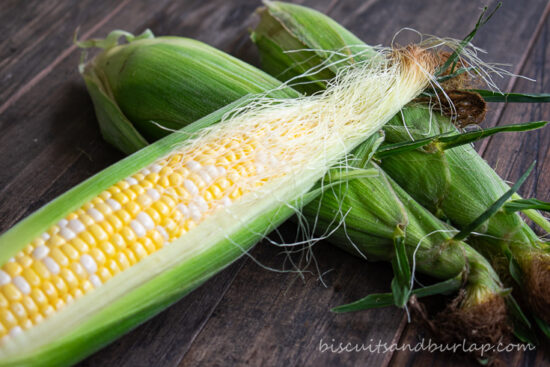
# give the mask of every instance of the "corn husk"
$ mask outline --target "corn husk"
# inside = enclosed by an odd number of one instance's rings
[[[421,204],[443,219],[449,220],[459,228],[467,227],[510,188],[474,150],[470,145],[463,145],[446,151],[435,145],[385,158],[381,161],[381,167],[414,198]],[[333,72],[342,66],[355,63],[370,55],[371,48],[360,41],[348,31],[323,14],[297,5],[275,2],[265,2],[266,8],[260,11],[261,20],[251,37],[259,48],[263,65],[271,75],[284,76],[287,81],[302,73],[301,62],[308,60],[308,67],[330,63]],[[549,321],[550,299],[543,289],[547,289],[549,269],[550,260],[547,254],[548,245],[539,240],[533,231],[518,215],[499,211],[476,230],[480,237],[476,241],[480,250],[491,258],[503,276],[509,279],[510,270],[522,286],[521,290],[539,315]],[[441,133],[458,131],[450,119],[421,105],[410,105],[388,123],[384,129],[388,144],[421,139]],[[331,76],[310,74],[307,93],[321,89],[323,80]],[[532,211],[527,213],[534,221],[548,228],[548,222],[537,213]],[[325,39],[325,32],[339,35]],[[332,62],[334,58],[339,58],[341,62]]]

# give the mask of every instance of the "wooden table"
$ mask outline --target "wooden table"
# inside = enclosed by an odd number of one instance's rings
[[[100,138],[90,100],[77,70],[80,53],[72,43],[73,32],[79,27],[80,38],[102,37],[115,27],[138,33],[149,27],[156,35],[170,34],[196,38],[258,65],[254,48],[247,35],[251,14],[260,3],[256,0],[115,1],[83,0],[33,1],[3,0],[0,5],[0,137],[0,233],[62,192],[123,157]],[[320,353],[320,342],[376,343],[381,342],[414,343],[424,335],[408,322],[403,311],[393,308],[343,315],[328,313],[329,307],[354,300],[372,292],[388,291],[392,270],[385,264],[366,263],[321,242],[314,250],[324,282],[320,282],[316,274],[305,274],[304,281],[293,274],[266,271],[256,263],[281,268],[283,259],[274,248],[264,244],[258,246],[246,257],[235,263],[169,309],[81,363],[81,366],[223,366],[227,365],[278,366],[325,366],[348,365],[381,366],[457,366],[471,363],[440,354],[402,352],[386,353]],[[497,1],[323,0],[298,1],[328,14],[371,44],[387,44],[401,27],[411,27],[423,33],[461,38],[471,30],[484,4],[494,6]],[[499,85],[506,90],[541,92],[550,90],[550,4],[542,0],[508,1],[476,38],[475,44],[490,51],[485,60],[512,64],[512,72],[537,79],[536,84],[517,77],[498,80]],[[519,135],[503,135],[485,140],[477,148],[504,178],[513,181],[536,159],[536,169],[521,190],[522,195],[550,200],[550,133],[548,129]],[[550,118],[550,105],[493,105],[486,126]],[[549,353],[536,352],[507,354],[506,361],[511,366],[550,366]]]

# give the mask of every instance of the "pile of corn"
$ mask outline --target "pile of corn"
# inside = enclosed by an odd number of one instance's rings
[[[466,237],[462,232],[509,189],[468,144],[448,150],[409,150],[379,158],[387,145],[425,138],[430,127],[441,133],[457,131],[450,119],[413,100],[428,91],[442,62],[434,53],[416,45],[397,50],[374,50],[324,15],[300,6],[269,2],[252,37],[259,47],[265,71],[285,80],[306,81],[298,91],[259,70],[198,41],[175,37],[154,37],[149,31],[138,37],[116,30],[104,40],[83,41],[80,47],[101,47],[103,51],[80,69],[91,97],[104,138],[126,154],[135,153],[72,189],[0,236],[0,265],[0,365],[66,365],[78,361],[167,307],[243,254],[299,209],[318,234],[333,233],[328,241],[366,259],[392,262],[395,274],[389,296],[368,298],[336,310],[343,311],[393,304],[405,308],[412,296],[459,292],[459,296],[431,321],[449,331],[440,338],[494,344],[509,331],[509,312],[529,329],[530,325],[499,277],[509,280],[508,267],[514,265],[527,283],[534,267],[545,268],[547,244],[539,240],[517,214],[497,212],[475,230],[492,236]],[[545,297],[533,295],[526,287],[520,289],[540,324],[550,320]],[[415,271],[432,276],[440,282],[424,288],[414,288]],[[285,53],[303,48],[316,50],[314,57],[299,52]],[[538,223],[546,223],[539,213],[530,212]],[[118,45],[119,38],[125,36],[127,43]],[[303,74],[314,67],[320,72]]]

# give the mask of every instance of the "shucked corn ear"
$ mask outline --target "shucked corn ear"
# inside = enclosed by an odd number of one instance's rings
[[[0,365],[62,365],[75,362],[158,311],[228,264],[294,212],[295,208],[311,199],[316,192],[306,194],[329,168],[380,127],[426,86],[434,68],[433,57],[422,49],[412,48],[382,53],[376,63],[367,63],[339,74],[331,88],[321,95],[288,100],[276,100],[258,96],[249,107],[240,106],[219,124],[212,126],[229,108],[202,119],[142,150],[91,178],[33,214],[0,237],[2,273],[2,285]]]
[[[465,297],[456,309],[449,308],[445,314],[452,313],[455,317],[443,317],[438,321],[449,320],[452,324],[458,339],[467,338],[469,342],[496,342],[506,328],[506,310],[502,294],[503,290],[497,276],[484,258],[466,244],[452,239],[452,235],[457,231],[439,220],[419,205],[380,170],[376,167],[377,177],[357,178],[330,189],[319,199],[304,208],[304,213],[310,224],[320,236],[328,232],[334,233],[330,240],[356,255],[360,252],[369,259],[391,261],[395,256],[394,241],[400,232],[404,235],[408,257],[416,262],[417,271],[444,280],[464,276],[466,290]],[[346,160],[352,167],[361,169],[368,168],[361,165],[369,151],[365,149],[371,144],[367,142]],[[178,91],[174,89],[169,92],[159,92],[158,98],[165,99],[165,104],[173,104],[172,99],[186,98],[186,89]],[[162,90],[162,82],[154,86],[147,84],[137,85],[133,84],[135,93],[139,95],[150,89]],[[195,65],[191,65],[188,70],[190,74],[203,72]],[[345,225],[337,228],[341,214],[345,212]],[[178,70],[183,66],[175,63],[171,68]],[[135,116],[139,111],[130,111],[129,115]],[[188,113],[183,109],[179,111],[185,117]],[[331,175],[327,175],[325,183],[329,181]],[[197,64],[201,64],[201,59],[196,59]],[[121,85],[129,81],[120,81]],[[102,72],[98,67],[96,73]],[[155,68],[154,63],[149,66]]]
[[[470,224],[510,188],[468,144],[445,151],[434,145],[430,150],[411,151],[382,159],[381,167],[412,196],[420,203],[438,215],[451,221],[460,228]],[[373,49],[365,44],[331,19],[316,11],[296,5],[279,2],[265,2],[266,8],[261,11],[261,21],[251,37],[260,50],[262,63],[268,72],[284,80],[298,77],[303,71],[301,66],[304,62],[311,68],[326,64],[330,65],[323,74],[308,73],[305,92],[314,92],[325,88],[324,79],[329,78],[341,67],[370,58]],[[508,214],[500,210],[476,231],[488,235],[475,240],[479,249],[494,259],[496,265],[509,264],[512,257],[513,274],[521,273],[519,281],[529,301],[539,315],[549,322],[550,295],[546,291],[550,282],[550,258],[548,254],[548,245],[540,241],[528,225],[516,214]],[[457,130],[449,118],[418,105],[410,105],[392,119],[384,128],[387,143],[393,143],[421,139],[426,137]],[[508,267],[499,269],[504,276],[508,277]],[[534,214],[534,220],[541,219]],[[296,80],[304,81],[303,77]]]

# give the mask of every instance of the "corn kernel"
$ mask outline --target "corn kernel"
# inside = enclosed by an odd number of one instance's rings
[[[108,239],[108,235],[107,234],[102,228],[102,227],[97,224],[92,224],[88,229],[89,231],[93,236],[96,240],[98,242],[104,241]]]
[[[139,242],[132,244],[131,248],[134,253],[139,260],[139,261],[146,257],[148,255],[147,252],[143,246]]]
[[[50,253],[50,257],[61,267],[63,267],[68,266],[69,262],[69,260],[65,254],[58,248],[53,248]]]
[[[48,241],[47,240],[47,245],[51,247],[57,247],[62,245],[67,242],[66,241],[64,238],[56,234],[57,235],[52,235]]]
[[[118,210],[115,214],[122,222],[126,224],[129,223],[132,218],[132,216],[126,210],[122,209],[120,210]]]
[[[123,252],[131,265],[137,264],[138,260],[136,256],[133,251],[129,248],[127,248],[123,250]]]
[[[146,237],[142,237],[139,242],[141,243],[149,255],[156,251],[156,248],[153,242],[150,238]]]
[[[34,288],[36,289],[31,290],[31,294],[30,295],[36,304],[36,305],[40,307],[46,304],[47,304],[48,300],[46,297],[45,293],[40,289]]]
[[[23,297],[22,302],[22,303],[26,310],[28,314],[32,316],[36,314],[38,312],[38,308],[35,302],[32,297],[32,296],[27,295]]]
[[[24,306],[19,302],[14,302],[16,303],[12,303],[10,309],[14,316],[19,320],[23,320],[27,318],[27,312]]]
[[[62,246],[61,249],[66,256],[70,259],[74,261],[78,259],[80,256],[79,252],[72,246],[70,244],[66,244]]]
[[[139,184],[137,185],[132,185],[130,189],[138,196],[145,193],[145,189],[140,185]]]
[[[13,327],[17,325],[17,320],[15,316],[14,316],[12,312],[6,309],[1,309],[0,312],[0,320],[8,329]]]
[[[67,268],[63,268],[60,273],[60,275],[66,283],[69,288],[69,289],[73,289],[79,286],[79,282],[75,275],[71,270]]]
[[[109,280],[113,276],[107,268],[103,267],[102,267],[98,270],[97,274],[103,283]]]
[[[111,242],[116,249],[121,250],[125,248],[126,248],[126,243],[124,239],[121,234],[117,233],[113,235],[110,242]]]
[[[147,208],[145,211],[151,218],[155,224],[159,224],[161,219],[160,215],[159,214],[155,209],[151,208]]]
[[[129,201],[127,202],[131,202],[133,201],[137,198],[137,194],[133,191],[131,189],[127,189],[122,191],[122,193],[127,197]]]
[[[51,316],[56,312],[54,307],[52,305],[48,304],[41,308],[42,315],[43,314],[47,319],[47,317]]]
[[[17,262],[25,268],[31,266],[32,262],[33,264],[33,259],[29,256],[25,254],[24,255],[17,258]]]
[[[153,208],[158,212],[161,217],[164,217],[169,215],[171,210],[165,203],[161,201],[158,201],[153,204]]]
[[[12,278],[18,275],[22,272],[23,268],[20,263],[14,262],[9,262],[4,265],[3,270],[11,276]]]
[[[124,208],[132,217],[133,219],[141,210],[141,208],[137,203],[133,202],[127,202],[129,203],[125,204]]]
[[[118,193],[113,194],[113,199],[115,200],[122,205],[123,205],[130,201],[128,197],[122,192],[118,192]]]
[[[111,195],[111,197],[114,197],[115,194],[120,192],[121,191],[119,187],[115,186],[111,186],[108,190],[108,191]]]
[[[39,261],[35,261],[31,267],[38,276],[43,279],[47,279],[50,277],[50,273],[47,267],[43,262]]]
[[[87,253],[88,252],[90,248],[87,243],[82,240],[81,238],[77,237],[70,241],[71,244],[74,248],[77,251],[81,254]]]
[[[33,326],[33,324],[31,320],[27,318],[20,322],[21,327],[25,330],[27,330]]]
[[[54,308],[58,311],[65,306],[66,303],[65,302],[62,298],[57,298],[52,304]]]
[[[144,207],[149,207],[153,202],[152,198],[148,195],[146,194],[142,194],[138,196],[137,201],[141,207],[146,208]]]
[[[130,243],[134,242],[137,238],[135,232],[130,229],[131,228],[125,227],[121,230],[120,234],[123,236],[123,237],[126,242],[126,243]]]
[[[108,214],[110,215],[106,216],[106,219],[111,225],[114,230],[114,232],[118,232],[124,225],[124,223],[117,216],[113,214]]]
[[[94,259],[98,265],[102,265],[105,263],[106,259],[105,255],[101,250],[97,248],[93,248],[92,250],[91,248],[90,254]]]
[[[103,221],[98,224],[102,227],[102,228],[107,234],[109,236],[111,235],[115,232],[113,227],[110,223],[109,221]]]
[[[44,320],[44,316],[41,315],[43,314],[37,313],[31,317],[31,320],[35,325],[43,321]]]
[[[97,242],[95,238],[91,233],[87,231],[84,231],[79,234],[79,238],[83,240],[88,246],[92,246],[96,245]]]
[[[33,287],[37,287],[41,284],[41,279],[37,273],[29,267],[23,270],[22,275],[26,280],[29,284],[29,285]]]
[[[54,300],[58,298],[58,291],[57,289],[52,282],[48,281],[44,281],[46,282],[42,282],[41,289],[42,290],[44,295],[50,300]],[[36,302],[40,304],[36,299],[35,300]],[[54,276],[54,278],[59,278],[56,276]]]
[[[106,263],[106,267],[113,275],[113,276],[119,273],[121,270],[117,262],[113,259],[109,259]]]
[[[84,267],[78,262],[73,262],[70,267],[70,269],[79,280],[84,280],[88,278],[88,273]]]
[[[124,253],[125,252],[118,252],[115,259],[118,264],[120,268],[120,269],[124,270],[130,267],[131,265],[128,259]]]
[[[124,180],[120,181],[116,184],[117,188],[118,186],[122,191],[127,189],[130,186],[128,182]]]
[[[7,298],[3,295],[5,294],[0,293],[0,308],[4,308],[9,306],[9,302]]]
[[[114,246],[110,242],[106,241],[102,243],[101,243],[100,247],[103,252],[107,257],[111,257],[115,255],[116,254],[116,250]]]

